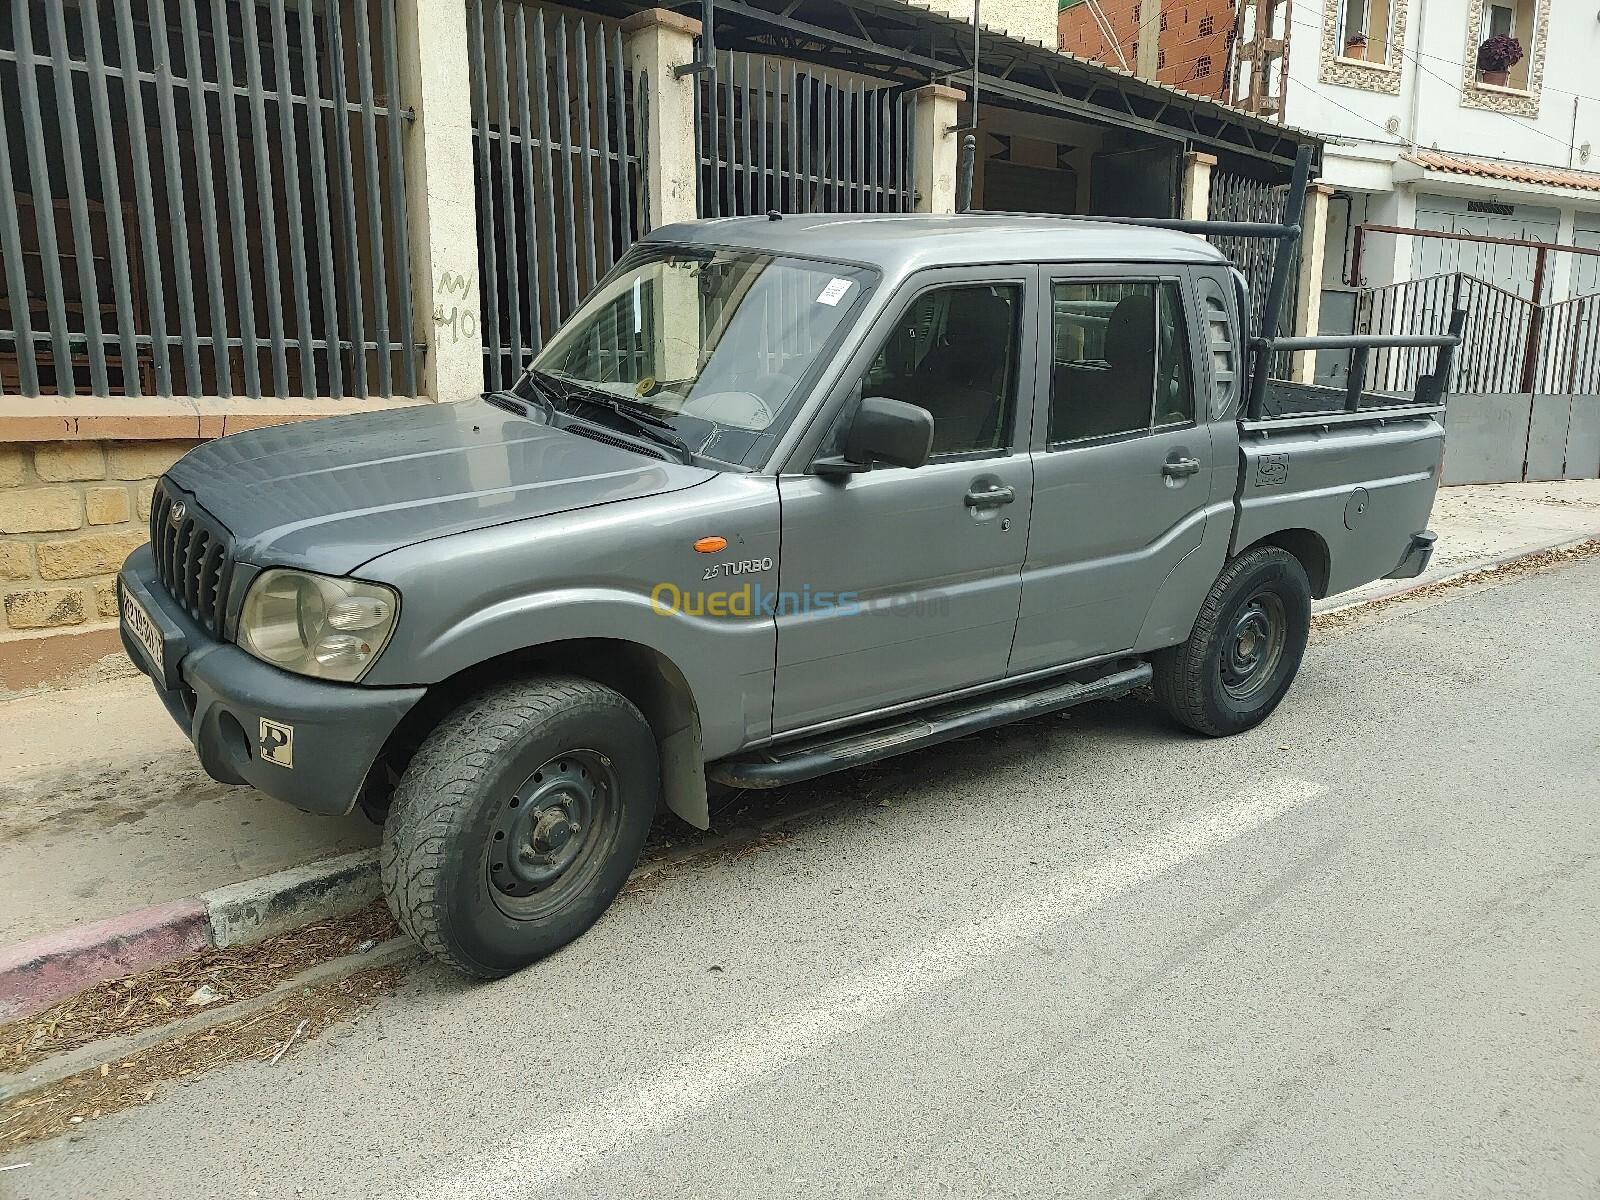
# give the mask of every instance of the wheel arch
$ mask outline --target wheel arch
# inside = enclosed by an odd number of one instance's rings
[[[670,810],[698,829],[710,827],[699,713],[691,686],[681,669],[662,652],[640,643],[608,638],[581,638],[520,648],[474,664],[433,685],[394,729],[370,770],[361,794],[362,807],[372,816],[386,807],[394,786],[414,752],[446,715],[489,683],[520,675],[571,673],[611,688],[635,703],[651,727],[659,749],[663,799]]]
[[[1328,594],[1331,565],[1331,555],[1327,542],[1315,531],[1303,528],[1292,528],[1277,531],[1260,538],[1243,549],[1235,557],[1261,546],[1276,546],[1293,555],[1301,564],[1306,573],[1314,598],[1321,599]]]

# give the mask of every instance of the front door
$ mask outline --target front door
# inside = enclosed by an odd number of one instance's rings
[[[853,396],[883,396],[921,405],[934,415],[933,457],[920,469],[877,467],[840,482],[809,474],[781,476],[782,530],[774,731],[788,731],[1002,677],[1015,630],[1032,490],[1027,424],[1032,409],[1034,323],[1026,319],[1033,270],[987,271],[942,272],[911,284],[908,303],[892,307],[869,338],[850,386]],[[855,403],[846,403],[835,428],[837,438],[854,415]]]
[[[1207,424],[1196,420],[1194,379],[1198,369],[1186,328],[1182,281],[1176,272],[1169,276],[1052,277],[1040,335],[1051,338],[1052,369],[1034,453],[1035,508],[1024,570],[1021,609],[1009,671],[1013,675],[1132,648],[1156,593],[1174,566],[1201,543],[1216,464]],[[1231,490],[1233,463],[1225,482]]]

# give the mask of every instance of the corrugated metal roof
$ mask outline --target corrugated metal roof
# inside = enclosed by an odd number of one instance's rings
[[[1416,150],[1401,155],[1404,159],[1426,169],[1490,180],[1600,192],[1600,174],[1579,171],[1481,159],[1432,151]]]

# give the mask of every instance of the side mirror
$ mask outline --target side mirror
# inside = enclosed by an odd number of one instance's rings
[[[933,417],[927,410],[916,405],[882,397],[863,398],[845,437],[842,455],[818,460],[813,467],[820,476],[839,477],[870,469],[876,463],[909,468],[921,467],[930,456],[933,434]]]

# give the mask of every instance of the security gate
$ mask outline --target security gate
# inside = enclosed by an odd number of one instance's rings
[[[1358,334],[1441,333],[1455,308],[1467,310],[1467,324],[1448,387],[1448,422],[1445,483],[1596,478],[1600,465],[1600,294],[1544,305],[1458,271],[1360,291],[1355,324]],[[1369,388],[1408,393],[1429,364],[1419,351],[1401,349],[1376,352],[1371,359]]]
[[[506,387],[624,251],[646,230],[638,96],[649,82],[630,78],[617,25],[513,0],[468,0],[468,45],[477,187],[482,329],[455,329],[455,336],[482,337],[486,387]],[[463,310],[434,315],[446,324]]]
[[[913,105],[904,89],[878,81],[833,73],[792,61],[736,52],[717,52],[717,70],[700,81],[696,94],[696,134],[699,166],[698,211],[702,217],[760,214],[772,210],[788,213],[835,212],[905,212],[915,208],[913,176]]]
[[[16,0],[0,6],[0,395],[361,396],[415,393],[419,353],[412,312],[402,126],[412,115],[399,107],[395,0],[346,4],[301,0]]]

